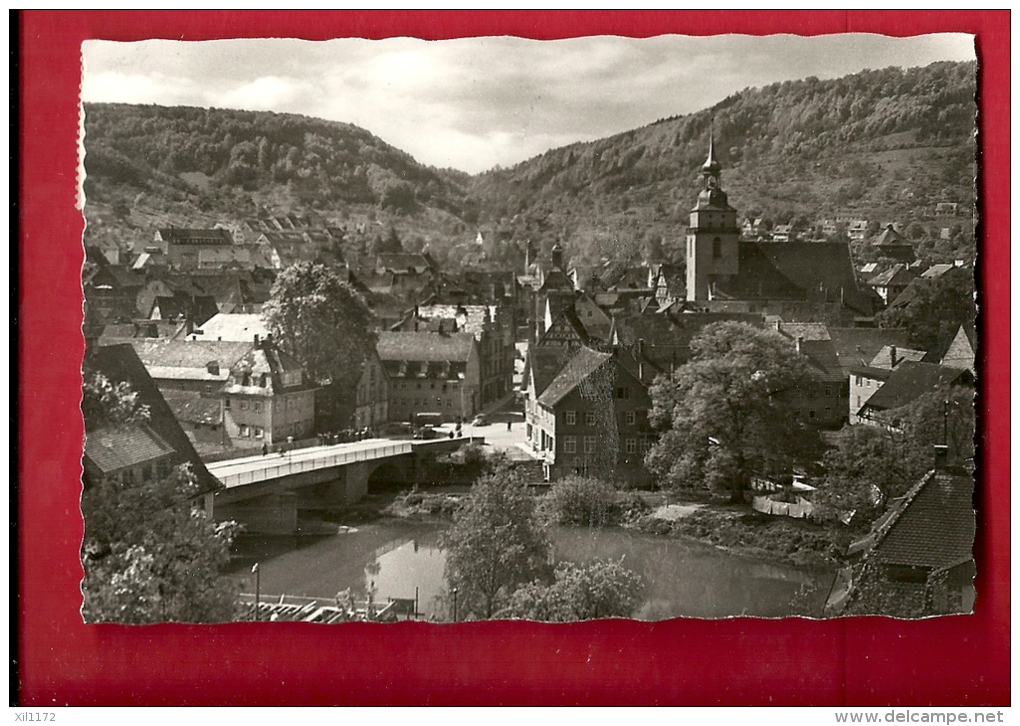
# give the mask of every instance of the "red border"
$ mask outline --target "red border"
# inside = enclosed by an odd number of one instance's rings
[[[19,396],[21,700],[24,705],[91,704],[319,705],[352,704],[1005,705],[1009,703],[1009,25],[1009,11],[951,12],[338,12],[39,12],[21,14],[20,37],[21,206]],[[80,42],[85,39],[363,36],[411,35],[431,39],[504,33],[542,39],[597,34],[646,36],[664,33],[713,34],[722,32],[824,34],[850,30],[900,35],[953,31],[977,34],[979,48],[984,211],[983,306],[988,367],[982,378],[987,410],[986,486],[981,508],[977,615],[910,623],[873,618],[826,622],[733,620],[720,622],[674,621],[651,624],[621,622],[560,626],[496,623],[450,627],[349,625],[339,629],[296,625],[162,626],[139,628],[82,625],[77,611],[81,525],[77,504],[82,423],[77,408],[80,392],[82,219],[74,207]]]

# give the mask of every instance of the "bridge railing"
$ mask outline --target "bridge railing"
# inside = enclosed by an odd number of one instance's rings
[[[276,464],[269,464],[247,471],[231,474],[217,475],[221,482],[228,488],[247,485],[300,473],[365,461],[412,453],[411,442],[399,442],[374,447],[357,449],[295,460],[290,455]]]

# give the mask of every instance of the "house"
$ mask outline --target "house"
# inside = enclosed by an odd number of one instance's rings
[[[222,400],[223,420],[227,435],[235,446],[251,446],[303,439],[312,435],[315,427],[315,387],[305,382],[303,368],[297,361],[274,345],[271,336],[249,345],[249,350],[230,367],[228,376],[219,393]]]
[[[481,391],[480,405],[485,406],[502,398],[512,391],[515,331],[513,326],[512,313],[509,308],[495,305],[470,305],[436,304],[420,304],[398,325],[390,329],[409,331],[431,329],[453,333],[466,332],[473,335],[478,345]],[[441,325],[446,320],[446,327]]]
[[[976,571],[973,552],[976,529],[973,476],[965,471],[953,470],[938,461],[935,468],[927,474],[902,497],[892,502],[884,515],[877,520],[870,533],[850,546],[848,555],[861,555],[861,561],[855,569],[852,586],[842,614],[879,614],[907,617],[972,612],[975,599],[973,580]]]
[[[883,384],[866,400],[856,414],[859,423],[880,426],[896,431],[900,430],[902,423],[896,416],[895,411],[915,401],[924,395],[948,386],[962,385],[973,386],[974,376],[966,369],[951,368],[921,361],[904,360],[891,370]]]
[[[224,341],[245,342],[253,340],[255,336],[265,338],[270,334],[261,314],[253,313],[217,313],[200,326],[196,328],[187,336],[188,340]]]
[[[372,350],[362,365],[362,372],[355,393],[354,428],[359,429],[374,429],[389,421],[388,403],[389,399],[389,382],[382,362],[376,350]]]
[[[958,215],[959,206],[957,203],[945,202],[936,203],[935,210],[935,217],[954,217]]]
[[[847,228],[847,234],[850,240],[858,242],[865,240],[868,236],[868,220],[862,219],[856,219],[850,221]]]
[[[469,421],[479,409],[481,381],[477,340],[471,333],[453,333],[422,331],[382,331],[378,336],[377,353],[388,378],[389,388],[388,416],[391,421],[411,421],[414,413],[425,412],[441,413],[444,422]]]
[[[884,346],[867,364],[852,365],[848,368],[849,392],[849,423],[853,425],[861,423],[865,423],[858,414],[876,392],[889,380],[892,371],[906,361],[921,361],[926,355],[925,351],[915,350],[895,345]]]
[[[871,316],[875,306],[869,292],[859,290],[848,243],[836,242],[764,242],[741,240],[736,221],[737,211],[730,205],[721,185],[721,165],[715,158],[714,139],[710,139],[709,156],[701,168],[703,188],[691,213],[686,238],[686,300],[704,310],[725,310],[768,313],[789,317],[789,310],[798,310],[800,314],[816,314],[827,308],[854,315]]]
[[[902,263],[898,263],[868,279],[866,284],[873,289],[881,297],[883,302],[887,305],[898,297],[919,274],[916,270]]]
[[[103,480],[111,479],[123,483],[138,483],[168,474],[178,464],[189,464],[201,491],[208,492],[220,488],[221,484],[209,473],[189,438],[179,424],[166,400],[131,345],[119,344],[100,346],[91,338],[86,347],[85,369],[102,374],[114,384],[127,383],[137,396],[137,401],[148,408],[149,416],[144,423],[118,427],[99,427],[86,419],[86,444],[84,458],[84,482],[86,487]]]
[[[227,229],[200,229],[171,227],[158,229],[154,236],[154,246],[163,253],[171,266],[178,269],[199,269],[199,252],[218,251],[228,251],[233,244],[233,238]]]
[[[971,374],[976,374],[976,339],[974,327],[970,325],[961,325],[953,339],[940,360],[941,365],[970,371]]]
[[[662,264],[655,269],[653,279],[650,286],[654,291],[655,299],[660,305],[686,299],[685,274],[684,270],[680,265]]]
[[[216,397],[229,378],[230,369],[253,348],[253,341],[219,341],[134,338],[129,341],[151,377],[162,391],[167,389],[191,391]]]
[[[619,355],[582,347],[577,349],[539,394],[537,381],[529,381],[526,409],[526,434],[533,451],[543,459],[547,478],[553,480],[572,474],[595,476],[635,485],[648,482],[648,474],[643,465],[644,456],[653,441],[653,435],[647,421],[647,412],[651,405],[646,386],[619,360]],[[531,365],[532,378],[539,367]]]
[[[897,230],[893,224],[887,224],[881,233],[872,243],[872,247],[880,256],[909,263],[914,261],[915,255],[913,247],[907,239]]]
[[[217,452],[230,444],[223,422],[223,412],[220,398],[205,395],[199,392],[170,389],[163,389],[161,393],[172,411],[179,424],[198,451],[203,454]]]
[[[783,224],[774,226],[772,233],[772,240],[775,242],[790,242],[794,238],[793,225],[791,224]]]
[[[821,323],[787,323],[776,319],[773,324],[775,330],[792,342],[797,353],[807,359],[809,380],[794,391],[787,394],[787,398],[794,407],[800,420],[809,425],[821,428],[837,428],[845,422],[849,396],[849,388],[847,378],[841,367],[827,327]]]

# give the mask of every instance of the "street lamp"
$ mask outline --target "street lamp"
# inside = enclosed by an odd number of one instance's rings
[[[260,571],[259,564],[257,561],[252,568],[252,573],[255,574],[255,613],[254,613],[256,621],[260,620],[259,608],[260,586]]]
[[[457,602],[458,588],[454,587],[452,590],[453,600],[453,621],[457,622],[458,618],[457,617]]]

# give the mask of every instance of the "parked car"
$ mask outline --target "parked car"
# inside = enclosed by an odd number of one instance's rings
[[[472,425],[477,426],[487,426],[490,422],[487,416],[483,414],[479,414],[472,420]]]
[[[440,438],[440,433],[432,425],[426,424],[415,431],[413,438],[421,440],[430,440]]]

